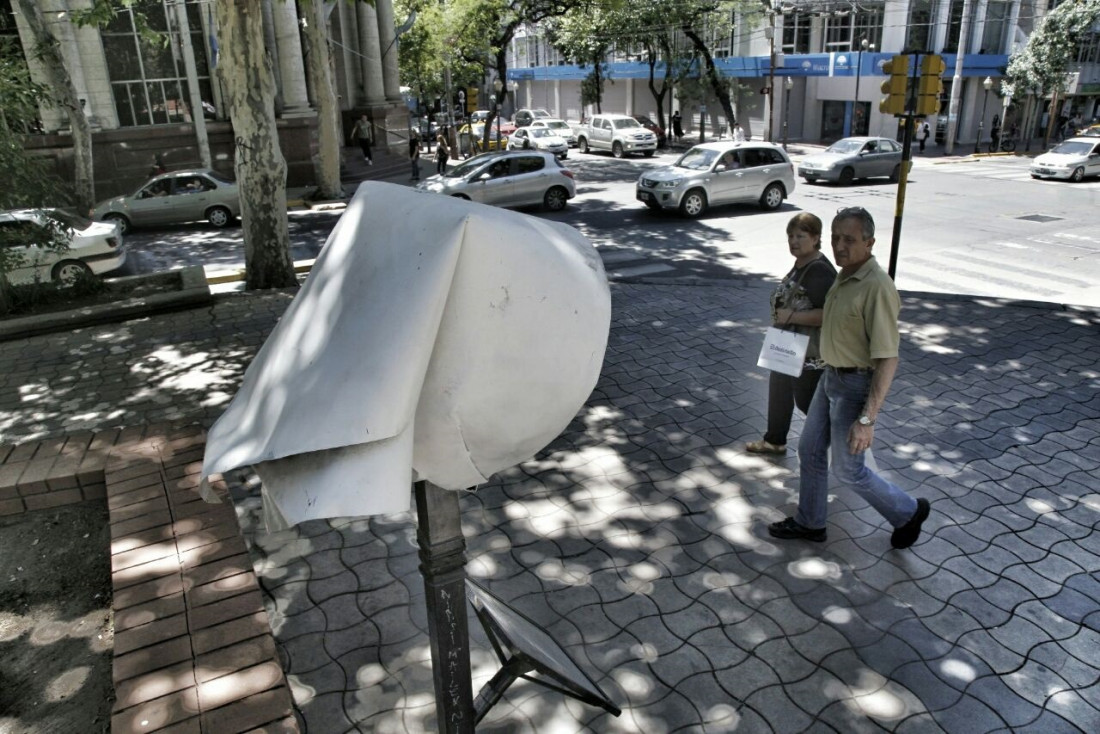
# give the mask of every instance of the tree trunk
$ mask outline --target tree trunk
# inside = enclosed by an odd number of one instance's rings
[[[694,46],[705,59],[705,75],[726,116],[728,129],[732,131],[737,122],[727,85],[717,70],[712,56],[707,45],[691,26],[684,26],[682,29],[684,33],[692,42]]]
[[[217,25],[221,38],[218,70],[225,88],[235,139],[235,171],[240,193],[243,232],[245,247],[247,289],[283,288],[297,285],[290,253],[286,199],[286,163],[279,146],[274,109],[275,90],[272,63],[267,53],[263,33],[261,0],[216,0]]]
[[[47,30],[38,4],[33,0],[18,0],[20,9],[35,39],[36,45],[35,52],[47,76],[49,85],[57,96],[57,102],[65,110],[70,124],[74,161],[74,203],[81,214],[85,215],[95,206],[91,129],[79,100],[70,75],[64,64],[56,38]]]
[[[320,197],[327,199],[343,198],[344,194],[340,178],[341,148],[340,122],[330,48],[328,43],[326,11],[323,0],[309,0],[304,6],[308,14],[305,33],[307,44],[307,67],[318,113],[318,134],[319,154],[316,173]]]

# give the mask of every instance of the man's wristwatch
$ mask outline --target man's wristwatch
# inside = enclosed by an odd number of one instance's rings
[[[859,417],[858,422],[860,425],[867,426],[875,426],[875,420],[864,414]]]

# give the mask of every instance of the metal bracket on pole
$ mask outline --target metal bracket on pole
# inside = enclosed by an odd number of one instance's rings
[[[421,562],[420,569],[424,580],[438,724],[438,731],[448,734],[473,734],[475,724],[472,697],[469,638],[466,598],[465,542],[461,526],[461,515],[457,493],[440,488],[425,481],[413,483],[418,525],[417,537]]]

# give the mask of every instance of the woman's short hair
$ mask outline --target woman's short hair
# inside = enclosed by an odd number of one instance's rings
[[[786,230],[789,236],[793,231],[798,230],[803,231],[818,239],[816,247],[818,249],[822,248],[820,240],[823,229],[823,224],[820,218],[811,213],[806,212],[802,212],[793,216],[789,221]]]

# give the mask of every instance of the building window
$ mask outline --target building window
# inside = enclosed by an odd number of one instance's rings
[[[807,54],[811,52],[810,42],[811,38],[811,15],[807,13],[797,13],[783,16],[782,52],[786,54]]]
[[[931,47],[932,41],[932,30],[934,18],[934,10],[932,0],[912,0],[910,8],[907,39],[904,48],[909,49],[918,49],[926,51],[934,51]]]
[[[122,127],[190,122],[193,118],[190,106],[180,35],[176,22],[176,11],[167,0],[139,0],[135,5],[144,16],[151,30],[168,36],[168,42],[144,38],[139,32],[131,9],[120,9],[117,15],[101,33],[105,56],[119,122]],[[195,58],[200,94],[208,111],[213,111],[213,101],[200,6],[189,2],[186,7],[192,46]]]
[[[825,32],[825,52],[848,52],[861,50],[864,39],[877,48],[881,48],[881,40],[883,20],[883,10],[879,8],[869,8],[855,12],[847,12],[830,16],[826,19]]]
[[[952,0],[949,12],[947,32],[943,49],[944,53],[957,53],[959,45],[964,4],[963,0]]]
[[[1077,50],[1076,61],[1080,63],[1096,63],[1100,62],[1100,33],[1094,32],[1083,36]]]

